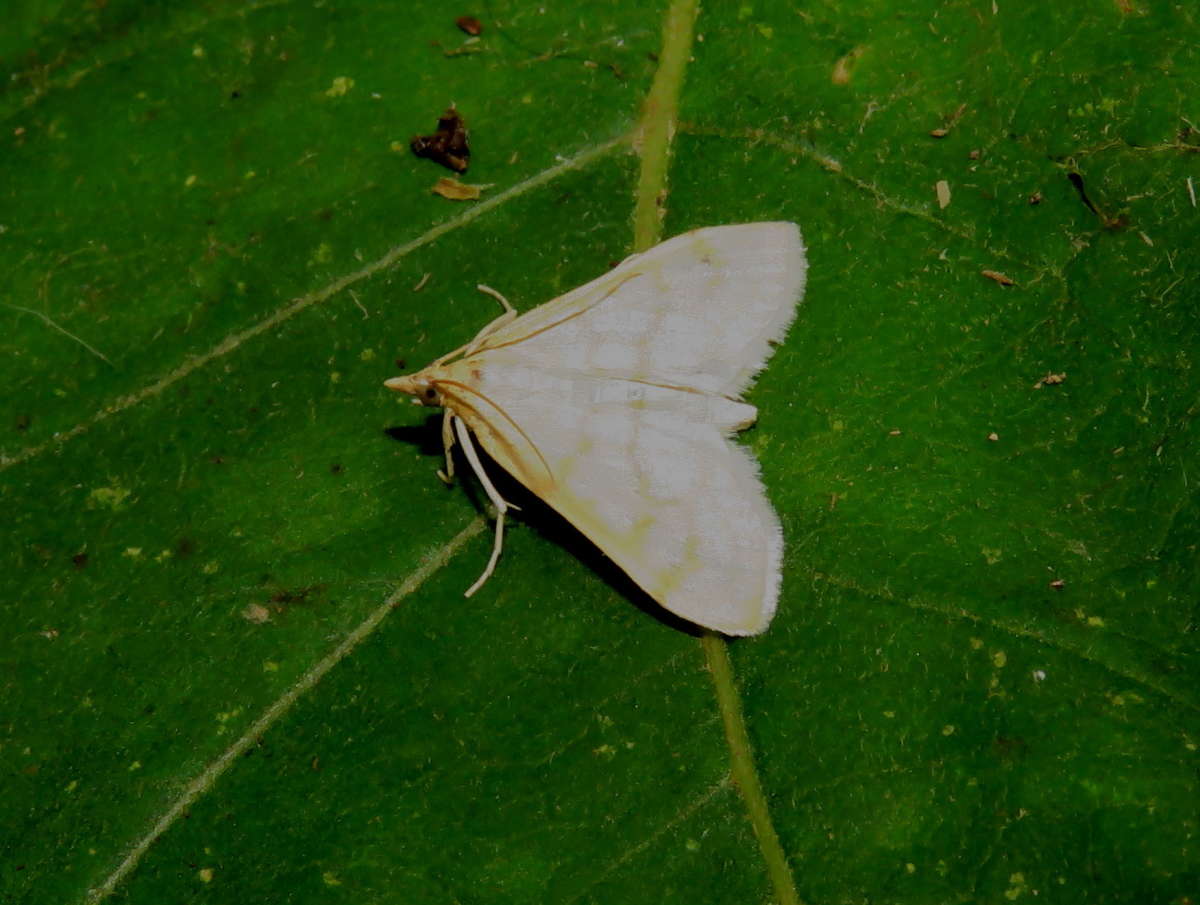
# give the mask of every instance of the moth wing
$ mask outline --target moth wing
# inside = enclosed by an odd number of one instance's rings
[[[463,380],[454,377],[460,396],[446,401],[468,424],[483,447],[502,466],[578,528],[661,605],[689,621],[729,635],[748,635],[764,631],[773,615],[779,591],[782,535],[778,519],[766,498],[753,457],[726,436],[742,418],[748,406],[728,399],[617,380],[556,376],[527,367],[497,365],[483,356],[461,366]],[[473,384],[464,380],[468,369],[476,372]]]
[[[798,226],[787,222],[765,222],[702,228],[675,237],[643,253],[629,257],[610,272],[523,315],[489,336],[478,349],[500,360],[552,370],[568,368],[596,375],[623,375],[737,398],[771,355],[771,343],[783,338],[805,288],[806,256]]]

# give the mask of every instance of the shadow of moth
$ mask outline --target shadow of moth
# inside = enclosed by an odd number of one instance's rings
[[[805,289],[806,255],[798,226],[781,221],[699,228],[630,257],[608,273],[520,316],[502,296],[482,285],[505,309],[467,344],[417,372],[385,381],[386,387],[412,396],[415,404],[444,407],[445,481],[453,477],[452,445],[457,441],[497,511],[494,548],[483,574],[466,593],[472,595],[494,571],[502,546],[507,504],[483,470],[472,437],[507,471],[571,522],[664,608],[700,626],[732,636],[765,631],[777,607],[783,544],[781,526],[764,493],[754,458],[730,438],[756,421],[757,410],[739,398],[786,332]]]

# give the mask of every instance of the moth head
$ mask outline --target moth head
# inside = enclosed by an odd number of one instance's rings
[[[392,378],[385,381],[385,386],[390,389],[411,396],[413,404],[435,407],[442,406],[441,395],[433,380],[426,376],[424,372]]]

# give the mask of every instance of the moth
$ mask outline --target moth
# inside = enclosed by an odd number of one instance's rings
[[[780,590],[783,541],[780,521],[767,500],[754,458],[731,437],[756,421],[757,410],[740,398],[786,332],[804,292],[807,264],[800,228],[784,221],[697,228],[628,258],[603,276],[521,315],[498,293],[482,285],[505,309],[469,342],[419,371],[387,380],[384,385],[421,405],[443,407],[444,481],[453,479],[452,449],[456,441],[497,511],[493,550],[481,577],[465,592],[469,597],[493,574],[502,548],[505,517],[512,505],[500,496],[481,464],[475,442],[497,463],[579,529],[664,608],[700,626],[732,636],[762,633],[773,618]]]

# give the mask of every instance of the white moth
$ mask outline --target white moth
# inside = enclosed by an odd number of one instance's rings
[[[444,407],[445,481],[453,476],[451,450],[456,438],[497,511],[494,547],[487,567],[466,595],[474,593],[493,572],[502,547],[506,503],[483,470],[471,434],[501,467],[570,521],[667,610],[704,627],[733,636],[761,633],[773,617],[779,592],[783,542],[780,523],[765,496],[753,457],[730,437],[755,422],[757,411],[739,398],[787,330],[804,289],[807,260],[798,226],[788,222],[765,222],[697,229],[630,257],[608,273],[521,316],[491,289],[506,310],[467,344],[415,373],[386,381],[386,387],[413,396],[416,404]]]

